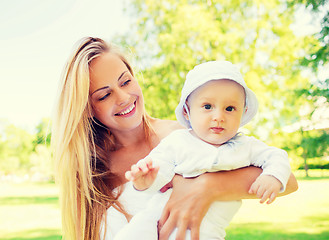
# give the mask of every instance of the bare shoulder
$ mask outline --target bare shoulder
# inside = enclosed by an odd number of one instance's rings
[[[162,139],[171,133],[172,131],[180,129],[184,129],[185,128],[176,121],[172,120],[165,120],[153,118],[151,121],[152,126],[155,132],[160,139]]]

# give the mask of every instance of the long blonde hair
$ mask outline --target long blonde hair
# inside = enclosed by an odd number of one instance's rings
[[[111,51],[118,55],[133,76],[132,69],[125,57],[115,48],[99,38],[86,37],[80,40],[64,68],[57,107],[53,123],[52,139],[53,153],[55,164],[55,177],[60,189],[60,201],[62,217],[62,231],[64,239],[101,239],[99,230],[107,208],[113,206],[127,216],[128,215],[118,201],[120,191],[115,193],[114,189],[118,184],[118,177],[111,172],[109,151],[115,147],[115,142],[110,132],[99,122],[92,118],[92,107],[89,98],[89,88],[90,84],[89,69],[90,62],[102,54]],[[144,113],[143,120],[146,137],[150,135],[151,129],[148,116]]]

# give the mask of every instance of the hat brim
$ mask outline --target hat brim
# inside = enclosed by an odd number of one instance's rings
[[[243,126],[253,119],[252,118],[256,115],[256,114],[258,110],[258,101],[256,96],[253,91],[248,88],[249,87],[244,87],[246,94],[246,111],[243,115],[241,120],[240,127]]]

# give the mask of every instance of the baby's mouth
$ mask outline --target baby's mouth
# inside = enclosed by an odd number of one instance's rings
[[[224,131],[224,128],[220,127],[212,127],[211,130],[215,133],[220,133]]]

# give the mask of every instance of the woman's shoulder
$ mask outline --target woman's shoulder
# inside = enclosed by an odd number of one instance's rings
[[[154,118],[152,118],[151,123],[152,126],[155,132],[160,139],[162,139],[167,136],[172,132],[175,130],[182,129],[184,129],[185,128],[176,121],[172,120],[165,120]]]

